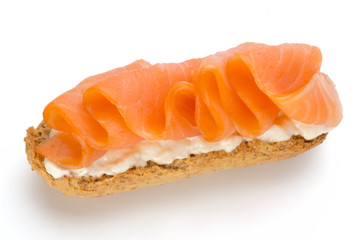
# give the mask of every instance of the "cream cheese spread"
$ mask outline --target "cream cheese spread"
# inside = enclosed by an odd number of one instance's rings
[[[242,141],[251,141],[251,139],[245,138],[238,135],[233,135],[216,142],[208,142],[201,136],[192,137],[179,140],[145,140],[130,148],[115,150],[108,150],[105,155],[95,161],[89,166],[84,168],[68,170],[61,168],[47,159],[45,159],[45,167],[48,173],[55,178],[59,178],[65,176],[73,176],[77,177],[86,176],[100,177],[104,174],[111,175],[115,175],[126,171],[135,166],[142,167],[146,166],[148,161],[150,160],[158,164],[171,164],[174,160],[187,158],[192,154],[199,154],[222,150],[230,152],[240,145]],[[304,124],[299,122],[293,121],[293,125],[283,126],[273,125],[267,132],[256,138],[265,142],[276,142],[289,140],[294,135],[301,135],[307,140],[313,139],[322,134],[330,131],[332,129],[321,126]],[[51,130],[50,137],[57,135],[57,131]]]

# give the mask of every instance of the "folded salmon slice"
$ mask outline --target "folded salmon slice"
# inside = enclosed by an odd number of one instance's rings
[[[303,44],[284,44],[277,46],[253,43],[245,43],[229,50],[200,59],[192,59],[182,63],[158,64],[152,65],[142,60],[137,61],[127,66],[88,78],[73,89],[63,94],[48,104],[44,111],[44,120],[52,128],[63,132],[38,147],[37,151],[59,166],[70,169],[85,167],[109,149],[118,149],[130,147],[145,139],[153,140],[178,139],[201,135],[208,141],[218,141],[236,132],[245,137],[252,138],[261,135],[277,121],[280,111],[286,117],[308,124],[322,125],[326,127],[335,127],[342,119],[342,110],[340,101],[332,81],[324,74],[319,72],[321,64],[321,53],[318,48]]]
[[[175,83],[184,83],[191,82],[191,76],[193,69],[197,69],[201,59],[195,59],[177,64],[157,64],[147,68],[143,68],[132,71],[123,72],[116,76],[110,77],[93,85],[84,92],[83,98],[85,107],[95,120],[97,120],[108,133],[110,137],[107,148],[118,148],[127,147],[129,141],[128,136],[129,132],[144,139],[176,139],[180,135],[189,136],[189,134],[182,134],[179,128],[181,124],[174,126],[166,119],[165,108],[165,100],[171,87],[173,92]],[[167,105],[168,110],[175,106],[175,98],[168,97],[172,105]],[[183,117],[176,119],[171,120],[181,123]],[[188,125],[182,130],[188,132]],[[177,127],[178,131],[174,131],[173,127]],[[196,133],[190,135],[198,134],[198,131],[192,131]],[[185,101],[185,99],[176,99]],[[174,118],[175,114],[170,116]]]
[[[209,141],[215,141],[220,140],[233,133],[234,127],[240,135],[251,138],[260,135],[272,126],[274,121],[278,115],[279,109],[257,86],[251,71],[253,64],[250,60],[251,54],[257,51],[264,52],[267,46],[262,44],[247,43],[224,52],[218,53],[212,56],[208,57],[201,67],[198,77],[194,79],[199,95],[199,108],[198,125],[205,139]],[[213,118],[213,121],[208,120]]]
[[[98,82],[125,71],[131,71],[138,68],[147,67],[152,65],[143,60],[138,60],[124,67],[114,69],[105,73],[90,77],[83,81],[74,88],[59,96],[47,105],[43,113],[43,118],[49,127],[64,132],[55,136],[37,148],[38,152],[59,166],[68,169],[81,168],[90,164],[95,160],[103,155],[107,151],[101,150],[106,141],[107,133],[98,122],[94,120],[86,110],[83,104],[83,95],[86,89]],[[140,137],[136,136],[137,142],[142,141]]]

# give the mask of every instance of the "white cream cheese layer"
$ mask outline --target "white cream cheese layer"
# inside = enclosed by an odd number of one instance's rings
[[[124,149],[107,151],[105,155],[95,161],[89,166],[85,168],[70,170],[64,169],[45,159],[45,167],[48,173],[55,178],[59,178],[63,176],[76,176],[74,177],[89,176],[99,177],[104,174],[111,175],[115,175],[126,171],[134,166],[145,167],[150,160],[158,164],[170,164],[176,159],[183,159],[188,157],[192,154],[199,154],[222,150],[230,152],[240,145],[242,141],[251,141],[251,139],[241,137],[237,135],[232,135],[218,142],[206,142],[202,136],[198,136],[179,140],[144,140],[133,147]],[[294,135],[302,135],[306,140],[310,140],[322,134],[332,130],[321,126],[309,125],[293,121],[293,125],[282,127],[274,124],[267,132],[256,138],[265,142],[276,142],[289,140]],[[52,130],[49,137],[51,137],[58,132]]]

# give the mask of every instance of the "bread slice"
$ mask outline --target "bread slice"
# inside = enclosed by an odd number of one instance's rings
[[[90,177],[63,177],[55,179],[46,171],[44,164],[44,157],[34,151],[37,146],[49,138],[50,128],[43,122],[35,129],[31,126],[27,131],[27,136],[25,137],[27,158],[31,166],[50,186],[55,188],[67,195],[73,195],[85,197],[95,197],[129,191],[151,186],[175,181],[189,177],[222,170],[248,166],[266,162],[276,161],[293,157],[323,142],[327,134],[323,134],[312,140],[308,141],[300,136],[293,136],[290,140],[281,142],[267,143],[256,139],[248,142],[244,142],[230,153],[223,151],[219,151],[191,156],[185,159],[175,160],[171,165],[159,165],[151,161],[149,161],[146,167],[134,167],[123,173],[118,174],[114,176],[104,175],[98,178]]]

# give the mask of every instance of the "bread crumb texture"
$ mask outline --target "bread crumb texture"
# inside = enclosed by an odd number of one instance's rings
[[[27,129],[27,135],[25,138],[27,158],[33,170],[39,175],[52,187],[56,188],[64,194],[86,197],[95,197],[119,193],[161,184],[175,181],[193,176],[229,169],[242,167],[290,158],[304,152],[313,147],[317,146],[325,140],[327,134],[321,135],[314,139],[309,141],[300,136],[293,136],[290,140],[281,142],[267,143],[256,139],[248,142],[243,142],[229,154],[224,151],[219,151],[196,155],[193,155],[185,159],[181,159],[175,160],[171,165],[160,165],[148,160],[147,167],[134,167],[123,173],[118,174],[114,176],[104,175],[98,178],[92,177],[76,177],[66,176],[55,179],[46,171],[44,164],[44,157],[35,151],[37,146],[49,138],[50,129],[43,121],[37,128],[31,127]]]

